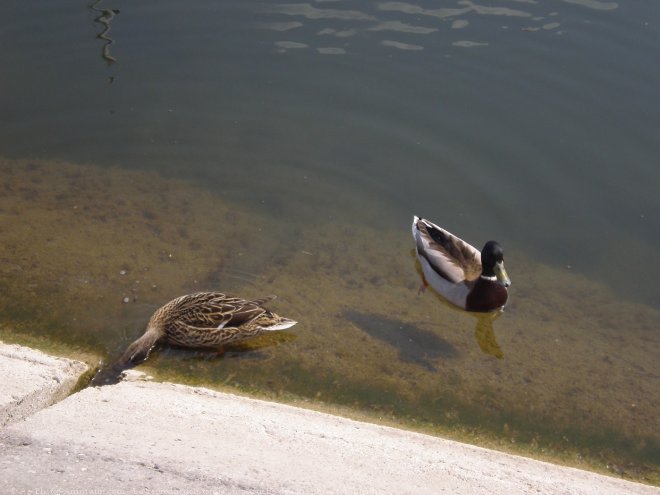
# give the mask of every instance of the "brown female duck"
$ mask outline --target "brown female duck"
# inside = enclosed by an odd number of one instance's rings
[[[92,382],[93,386],[117,382],[122,371],[147,359],[152,348],[158,343],[165,343],[177,346],[192,348],[201,348],[218,347],[259,335],[266,332],[286,329],[296,325],[296,321],[282,317],[266,309],[263,305],[277,296],[269,296],[254,300],[247,300],[230,296],[217,292],[200,292],[176,298],[158,309],[149,320],[145,333],[130,345],[119,359],[110,367],[99,372]]]

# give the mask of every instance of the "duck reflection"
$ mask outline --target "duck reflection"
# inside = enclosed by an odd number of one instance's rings
[[[454,311],[459,311],[467,314],[475,319],[475,337],[482,352],[500,359],[504,358],[504,354],[498,343],[496,337],[493,324],[502,314],[504,310],[498,310],[491,312],[476,312],[462,311],[456,306],[450,303],[441,295],[431,289],[431,292],[441,304]],[[421,294],[426,291],[427,284],[422,269],[421,265],[416,255],[416,250],[412,249],[411,255],[415,260],[415,268],[422,281],[422,288],[417,294]]]
[[[480,349],[484,353],[495,357],[501,360],[505,355],[497,341],[494,329],[494,323],[502,314],[503,310],[489,313],[467,312],[459,310],[453,305],[449,303],[441,296],[433,292],[433,294],[438,300],[442,304],[451,310],[470,315],[475,321],[475,338]]]
[[[476,320],[475,333],[475,337],[480,348],[483,353],[494,356],[500,360],[505,356],[497,341],[493,326],[494,321],[503,313],[499,311],[495,313],[480,314],[470,313]]]

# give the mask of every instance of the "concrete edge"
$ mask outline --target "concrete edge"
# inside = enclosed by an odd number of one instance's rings
[[[75,390],[80,379],[88,370],[88,366],[83,362],[52,356],[36,350],[18,345],[6,344],[0,341],[0,366],[6,378],[0,382],[0,428],[19,421],[65,398]]]

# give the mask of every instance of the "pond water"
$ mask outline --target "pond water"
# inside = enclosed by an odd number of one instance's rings
[[[289,401],[306,400],[364,411],[387,420],[510,449],[561,457],[564,461],[660,484],[660,292],[656,283],[660,275],[660,139],[660,8],[655,3],[594,0],[429,1],[191,2],[86,2],[4,1],[0,23],[0,290],[0,335],[7,340],[22,335],[59,342],[109,358],[139,335],[153,310],[177,295],[195,290],[219,290],[246,297],[278,294],[272,309],[301,322],[291,330],[236,347],[224,356],[162,348],[150,358],[147,368],[162,377],[232,388]],[[503,245],[512,282],[508,309],[497,319],[457,311],[431,292],[418,296],[419,277],[409,227],[413,214],[425,216],[479,247],[493,237]]]

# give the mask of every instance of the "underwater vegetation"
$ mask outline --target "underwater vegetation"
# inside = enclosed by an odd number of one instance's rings
[[[658,349],[659,310],[619,298],[607,288],[563,267],[544,266],[507,245],[507,270],[514,281],[505,312],[496,319],[470,314],[452,307],[430,291],[417,295],[420,280],[408,226],[389,231],[334,218],[312,223],[297,223],[227,201],[200,185],[147,172],[48,161],[0,160],[0,338],[15,341],[28,338],[111,360],[142,334],[153,311],[178,295],[211,289],[250,298],[277,293],[271,309],[299,322],[293,332],[277,332],[231,346],[223,356],[206,352],[156,347],[144,368],[160,378],[235,390],[291,402],[304,401],[365,412],[373,418],[484,443],[501,448],[514,448],[539,456],[552,456],[577,465],[599,469],[658,484],[660,468],[660,440],[656,423],[660,400]]]

